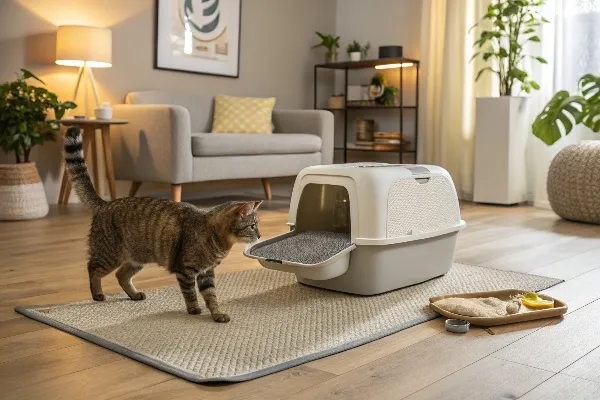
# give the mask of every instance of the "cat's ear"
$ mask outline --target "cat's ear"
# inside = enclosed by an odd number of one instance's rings
[[[254,206],[253,211],[256,211],[263,202],[262,200],[260,201],[254,201]]]
[[[240,217],[244,217],[249,215],[254,211],[256,202],[252,201],[250,202],[246,202],[240,205],[236,208],[236,212]]]

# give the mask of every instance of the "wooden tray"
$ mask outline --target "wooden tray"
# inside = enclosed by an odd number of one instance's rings
[[[457,319],[467,321],[473,325],[482,326],[494,326],[520,322],[560,316],[566,313],[568,309],[567,304],[559,300],[543,294],[537,294],[543,299],[550,300],[554,300],[554,308],[538,310],[532,310],[528,309],[529,311],[516,314],[499,317],[468,317],[452,313],[432,304],[440,300],[451,297],[468,298],[491,297],[495,297],[505,301],[509,300],[512,295],[528,293],[525,291],[511,289],[507,290],[456,294],[433,297],[429,299],[430,303],[430,308],[434,311],[448,318]]]

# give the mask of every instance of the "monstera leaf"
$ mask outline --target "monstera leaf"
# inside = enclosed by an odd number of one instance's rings
[[[583,96],[589,104],[593,104],[600,103],[600,77],[590,74],[586,74],[580,79],[579,83]]]
[[[588,104],[585,98],[581,96],[570,96],[567,91],[559,91],[548,103],[533,123],[533,134],[548,145],[551,145],[561,138],[561,126],[564,130],[564,135],[569,134],[573,128],[574,124],[580,124],[584,119],[588,111]]]
[[[588,103],[587,114],[583,121],[584,124],[595,132],[600,132],[600,78],[591,74],[587,74],[581,78],[579,82],[582,94]]]
[[[533,124],[533,134],[549,145],[560,139],[562,134],[568,135],[573,128],[574,124],[582,123],[595,132],[600,132],[600,77],[590,74],[586,74],[579,81],[579,86],[581,94],[572,96],[567,92],[563,91],[556,93],[537,118]]]

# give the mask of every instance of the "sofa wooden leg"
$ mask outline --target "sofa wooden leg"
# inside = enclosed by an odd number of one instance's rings
[[[181,202],[182,185],[180,184],[172,184],[171,187],[171,196],[172,200],[177,202]]]
[[[270,183],[268,179],[266,178],[262,178],[262,184],[264,189],[266,200],[270,200],[272,199],[272,195]]]
[[[142,182],[137,181],[133,181],[130,188],[129,193],[129,197],[135,197],[136,194],[140,187],[142,183]]]

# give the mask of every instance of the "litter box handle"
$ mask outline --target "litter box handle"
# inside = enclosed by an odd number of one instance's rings
[[[282,264],[282,261],[281,260],[269,259],[265,259],[266,262],[271,262],[275,263]]]

